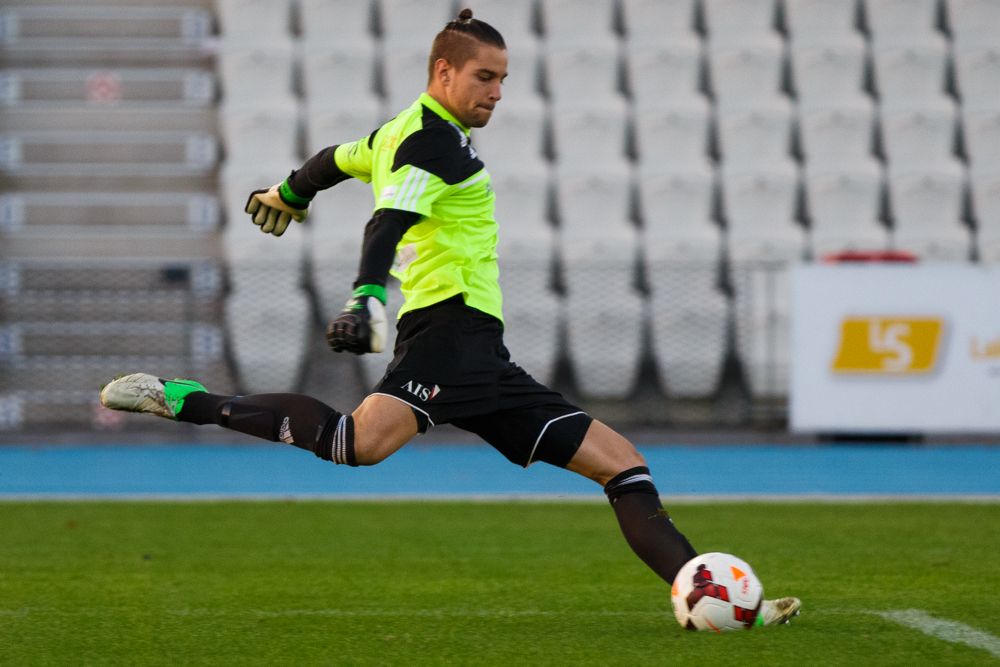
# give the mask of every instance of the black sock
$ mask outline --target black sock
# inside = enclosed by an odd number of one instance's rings
[[[635,553],[658,575],[671,585],[681,567],[697,553],[683,534],[678,531],[660,502],[658,494],[646,467],[636,467],[620,473],[605,486],[605,491],[613,507],[626,540]]]
[[[185,397],[183,408],[177,415],[179,421],[197,424],[215,424],[250,435],[275,442],[283,442],[311,451],[323,459],[355,466],[353,417],[340,413],[310,396],[288,393],[260,394],[241,396],[226,396],[194,391]]]

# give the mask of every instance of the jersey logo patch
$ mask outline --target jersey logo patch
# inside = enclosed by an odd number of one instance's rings
[[[437,384],[432,387],[425,387],[421,384],[410,381],[400,387],[420,400],[425,402],[431,400],[441,392],[440,388]]]
[[[419,258],[418,253],[416,252],[414,244],[408,244],[398,251],[392,266],[393,271],[401,272],[406,271],[411,264]]]
[[[396,197],[399,187],[398,185],[392,185],[384,187],[381,193],[380,200],[384,200],[393,199]]]
[[[290,424],[289,417],[286,416],[281,425],[279,431],[279,440],[287,444],[295,444],[290,430]]]

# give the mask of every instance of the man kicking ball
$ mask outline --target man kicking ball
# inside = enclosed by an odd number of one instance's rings
[[[696,552],[664,511],[644,460],[629,441],[538,382],[510,360],[504,341],[496,247],[498,226],[494,218],[495,196],[489,175],[469,140],[470,129],[486,126],[499,99],[507,68],[507,51],[501,34],[465,9],[435,37],[430,56],[428,89],[414,104],[366,138],[320,151],[279,185],[252,193],[245,209],[264,232],[280,236],[292,220],[302,222],[316,193],[351,177],[372,183],[376,207],[365,229],[359,273],[352,298],[328,327],[327,339],[334,352],[381,352],[387,337],[386,284],[390,271],[400,279],[405,302],[400,311],[395,356],[378,386],[350,416],[308,396],[286,393],[228,396],[211,394],[196,381],[160,379],[140,373],[123,376],[104,387],[100,398],[107,408],[148,413],[193,424],[212,424],[309,450],[324,460],[351,466],[378,464],[431,425],[450,423],[480,436],[512,462],[526,467],[537,460],[565,468],[603,485],[629,546],[667,584]],[[786,598],[763,602],[758,625],[782,624],[799,611],[799,599]]]

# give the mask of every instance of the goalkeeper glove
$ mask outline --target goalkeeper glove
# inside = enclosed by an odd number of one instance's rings
[[[383,350],[387,339],[388,327],[387,315],[384,306],[386,298],[386,288],[376,285],[364,285],[354,290],[353,296],[347,303],[344,310],[330,322],[326,332],[328,344],[334,352],[346,351],[359,355],[367,353],[377,353]]]
[[[308,208],[310,200],[299,197],[292,192],[287,180],[268,189],[256,190],[249,197],[244,211],[251,215],[253,223],[259,226],[264,233],[270,233],[276,236],[281,236],[292,219],[302,223],[308,215]]]

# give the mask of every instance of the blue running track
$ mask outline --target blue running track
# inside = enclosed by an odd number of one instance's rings
[[[376,467],[353,469],[319,461],[312,454],[287,446],[0,447],[0,499],[78,497],[104,498],[159,497],[193,498],[204,497],[533,497],[604,497],[599,486],[575,475],[541,463],[526,470],[512,465],[486,445],[410,445]],[[733,446],[693,447],[641,447],[660,492],[666,496],[719,497],[885,496],[900,497],[954,497],[987,496],[1000,501],[1000,447],[975,446],[909,447],[859,446],[817,446],[813,447]]]

